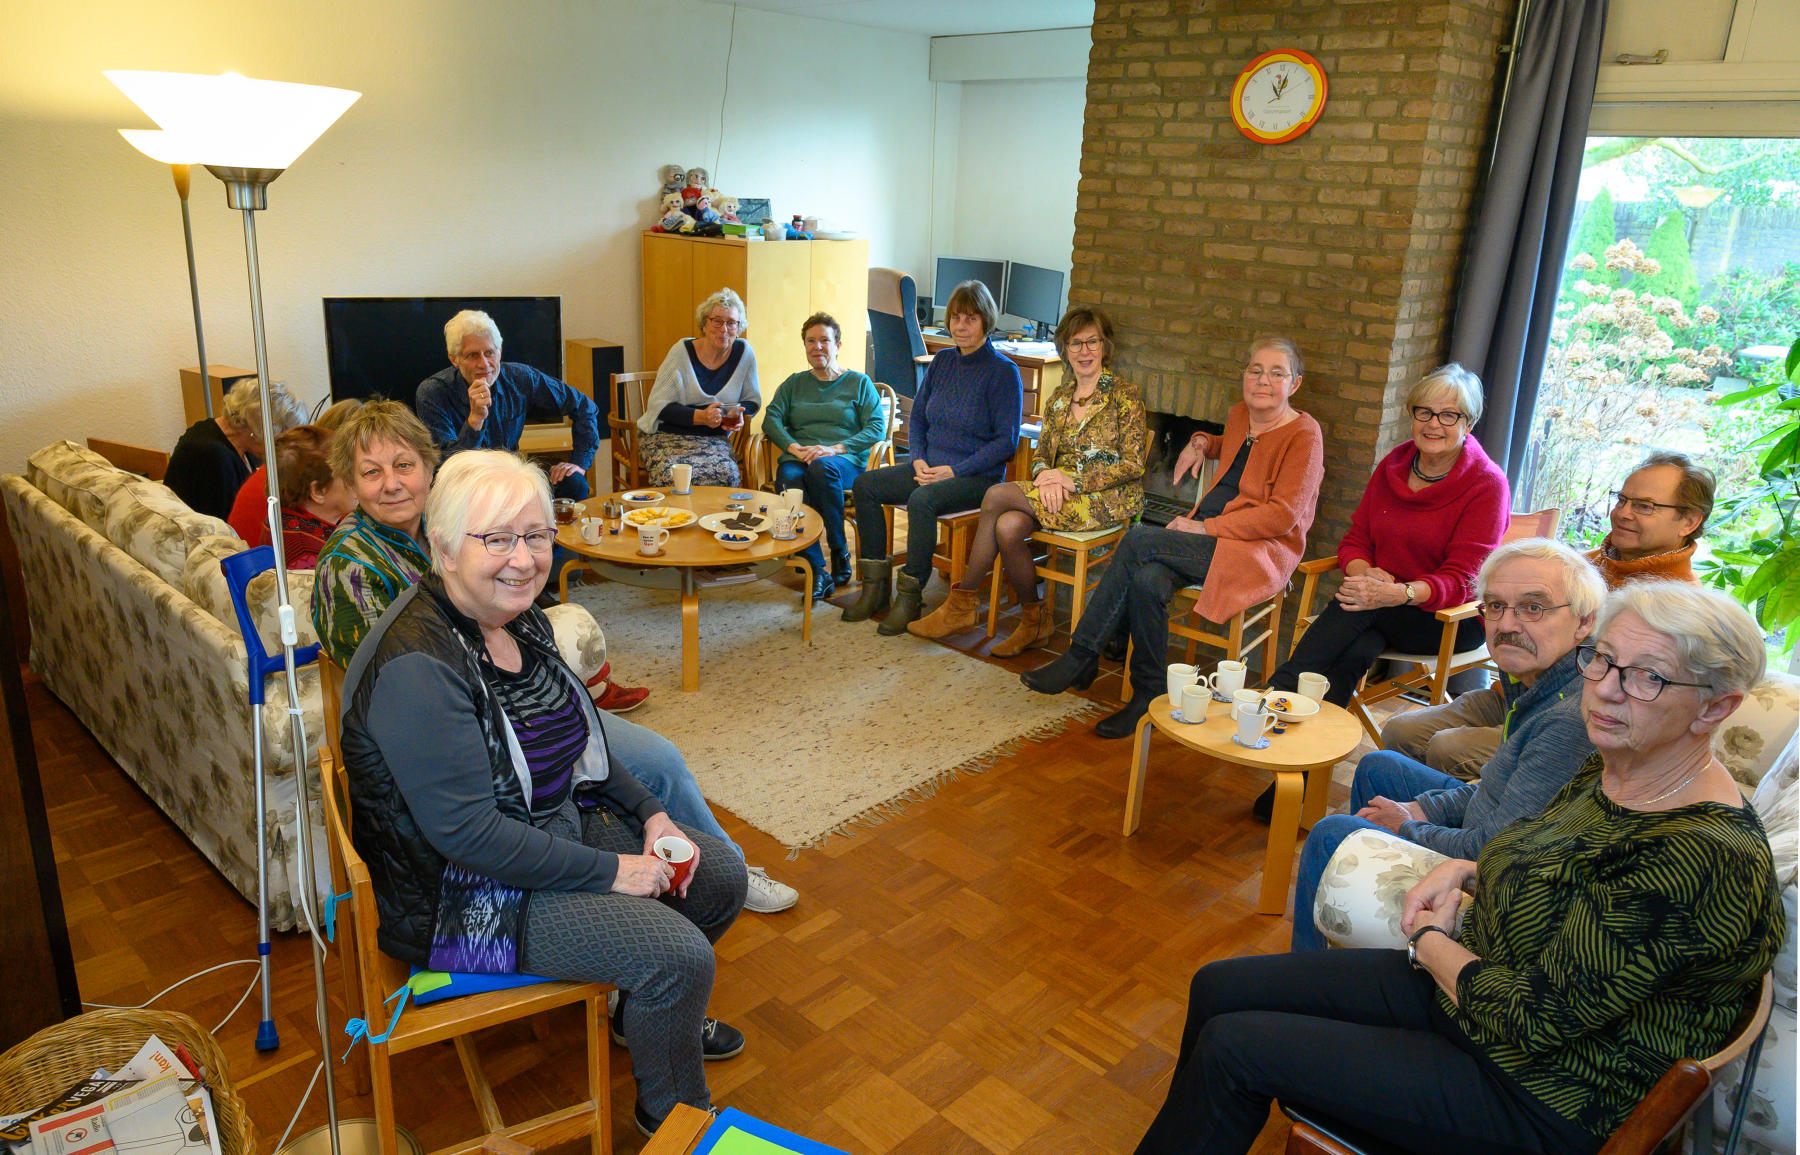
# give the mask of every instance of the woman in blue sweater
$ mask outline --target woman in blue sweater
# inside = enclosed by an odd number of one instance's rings
[[[946,304],[946,325],[955,344],[934,356],[913,403],[908,432],[909,462],[864,473],[854,483],[862,588],[860,599],[842,615],[847,622],[863,621],[893,604],[878,631],[889,636],[905,633],[907,624],[920,616],[923,588],[930,576],[939,515],[978,508],[987,489],[1000,480],[1017,445],[1023,402],[1022,383],[1016,365],[995,350],[988,338],[998,320],[998,308],[990,291],[977,280],[958,285]],[[895,594],[890,590],[885,505],[905,505],[908,523],[907,552]]]

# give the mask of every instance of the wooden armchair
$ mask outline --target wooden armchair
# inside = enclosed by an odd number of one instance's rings
[[[1471,601],[1434,612],[1442,628],[1438,651],[1427,654],[1388,650],[1380,655],[1379,661],[1406,667],[1407,671],[1372,685],[1365,678],[1351,697],[1349,708],[1379,746],[1379,728],[1368,708],[1407,694],[1426,694],[1432,706],[1447,701],[1450,677],[1488,664],[1489,656],[1485,643],[1467,651],[1454,650],[1459,626],[1478,615],[1478,602]],[[1295,629],[1289,653],[1296,648],[1302,635],[1316,618],[1313,605],[1320,577],[1338,568],[1336,556],[1303,562],[1296,571],[1304,577]],[[1547,509],[1530,513],[1513,513],[1501,543],[1532,537],[1553,537],[1562,511]]]
[[[637,422],[644,412],[649,392],[656,376],[655,371],[614,374],[610,377],[611,401],[607,420],[611,438],[611,490],[618,491],[642,487],[643,471],[639,448],[639,431]]]

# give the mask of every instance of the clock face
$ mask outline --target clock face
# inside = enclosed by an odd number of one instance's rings
[[[1308,54],[1294,50],[1279,50],[1258,56],[1241,73],[1232,92],[1231,108],[1234,121],[1246,137],[1264,143],[1278,143],[1297,138],[1317,121],[1326,102],[1327,84],[1322,67]]]

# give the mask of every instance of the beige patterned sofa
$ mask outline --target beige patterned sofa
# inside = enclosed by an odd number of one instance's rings
[[[32,667],[141,789],[249,902],[256,900],[254,774],[245,649],[218,560],[247,548],[224,521],[190,511],[168,488],[116,468],[84,447],[64,440],[31,455],[25,476],[0,475],[0,489],[19,554],[30,621]],[[264,752],[271,925],[282,930],[296,926],[294,884],[302,875],[297,857],[295,777],[284,690],[279,674],[265,687]],[[316,747],[323,721],[317,669],[308,665],[300,673],[317,881],[324,888],[323,828],[318,806]],[[604,639],[588,612],[571,606],[552,612],[560,650],[585,679],[605,661]],[[264,574],[249,588],[255,619],[269,652],[278,652],[273,574]],[[311,643],[311,570],[290,572],[290,590],[303,645]]]
[[[1800,836],[1800,734],[1800,678],[1778,673],[1756,687],[1736,713],[1714,733],[1714,752],[1731,771],[1758,812],[1771,841],[1787,919],[1788,936],[1774,967],[1774,1007],[1739,1150],[1751,1155],[1795,1151],[1796,1131],[1794,1088],[1796,1075],[1796,937],[1800,937],[1796,906],[1797,843]],[[1444,856],[1387,832],[1364,829],[1346,836],[1325,868],[1311,914],[1324,937],[1338,947],[1404,947],[1399,924],[1402,898]],[[1728,1072],[1716,1093],[1715,1118],[1728,1118],[1727,1089],[1736,1085],[1736,1075]]]

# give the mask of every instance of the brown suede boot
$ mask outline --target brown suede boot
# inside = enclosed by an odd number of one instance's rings
[[[947,600],[930,614],[908,623],[906,629],[913,635],[934,640],[965,632],[975,627],[979,616],[981,599],[979,591],[952,586]]]
[[[1054,619],[1047,611],[1044,603],[1041,601],[1023,604],[1019,622],[1012,633],[989,650],[990,655],[997,657],[1010,657],[1047,644],[1054,634]]]

